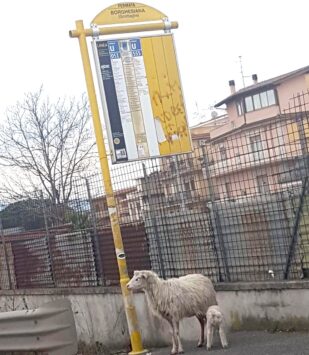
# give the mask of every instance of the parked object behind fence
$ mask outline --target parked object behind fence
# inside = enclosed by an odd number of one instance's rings
[[[135,271],[133,277],[127,285],[129,289],[144,291],[149,305],[155,313],[167,320],[172,329],[172,341],[173,345],[171,354],[175,354],[183,352],[183,348],[181,342],[179,334],[179,321],[186,317],[196,316],[200,322],[201,328],[201,332],[198,346],[202,346],[204,342],[204,332],[206,313],[209,306],[217,304],[216,295],[213,285],[210,279],[200,274],[190,274],[182,277],[165,280],[160,279],[153,271]]]

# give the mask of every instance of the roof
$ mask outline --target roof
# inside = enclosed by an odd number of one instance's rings
[[[206,126],[219,125],[220,125],[220,123],[216,123],[226,119],[228,119],[228,117],[227,113],[223,113],[225,114],[220,115],[204,121],[202,121],[192,126],[190,126],[190,130],[193,129]]]
[[[226,132],[222,133],[222,134],[217,136],[210,139],[211,142],[219,141],[229,136],[242,131],[256,127],[262,126],[266,125],[270,123],[273,124],[280,121],[281,120],[287,120],[293,118],[295,119],[295,115],[299,114],[297,113],[288,114],[284,113],[283,114],[279,114],[275,116],[269,117],[262,120],[256,121],[249,123],[244,123],[238,127]]]
[[[223,114],[225,115],[218,116],[209,120],[202,122],[190,127],[191,136],[192,140],[206,139],[209,140],[210,138],[210,131],[211,131],[227,123],[228,116],[227,114]]]
[[[208,132],[206,133],[191,133],[191,137],[193,141],[194,140],[205,139],[210,140],[210,133]]]
[[[241,89],[226,98],[215,105],[215,107],[219,107],[224,104],[228,103],[239,97],[256,91],[261,89],[265,87],[272,87],[281,83],[290,78],[309,73],[309,66],[305,66],[305,67],[298,69],[282,75],[257,83]]]

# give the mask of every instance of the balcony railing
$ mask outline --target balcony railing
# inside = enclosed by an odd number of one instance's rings
[[[295,159],[300,154],[297,150],[288,152],[283,151],[282,147],[278,147],[268,150],[263,150],[235,156],[227,159],[218,161],[214,161],[209,164],[209,171],[212,176],[217,176],[228,173],[239,171],[253,167],[259,166],[272,163],[277,163],[281,161],[286,161],[291,159]],[[205,168],[203,168],[204,177],[206,175]]]

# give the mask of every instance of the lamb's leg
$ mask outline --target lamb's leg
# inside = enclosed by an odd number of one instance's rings
[[[197,347],[202,347],[204,344],[204,337],[205,321],[205,317],[201,316],[196,316],[199,321],[201,328],[200,336]]]
[[[178,354],[180,354],[184,353],[184,352],[180,338],[179,331],[179,321],[174,321],[174,326],[176,330],[176,334],[178,349]]]
[[[223,348],[227,348],[228,346],[228,344],[226,336],[224,324],[221,323],[219,328],[219,332],[221,343]]]
[[[214,327],[213,326],[208,319],[206,327],[207,341],[207,350],[210,350],[212,346],[213,338]]]

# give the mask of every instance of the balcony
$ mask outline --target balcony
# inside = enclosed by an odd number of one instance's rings
[[[281,161],[286,161],[291,159],[295,159],[300,153],[296,151],[292,152],[286,152],[285,147],[280,146],[270,149],[266,149],[236,156],[222,160],[218,161],[213,161],[209,166],[209,172],[212,177],[218,176],[251,168],[273,163],[277,163]],[[207,178],[205,166],[203,169],[203,176]]]

